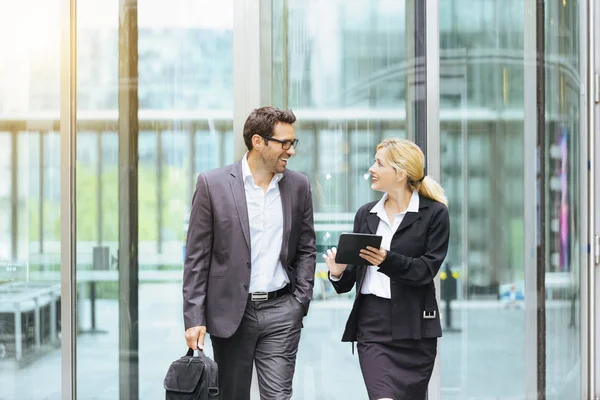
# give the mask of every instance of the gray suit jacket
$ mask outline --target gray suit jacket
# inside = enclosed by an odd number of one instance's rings
[[[203,173],[199,175],[193,199],[188,231],[183,281],[183,305],[185,329],[194,326],[206,326],[208,333],[218,337],[227,338],[234,334],[240,323],[247,303],[251,269],[250,232],[241,160],[235,164]],[[307,176],[286,169],[279,184],[283,210],[283,234],[282,249],[272,249],[279,252],[281,262],[289,277],[292,293],[301,301],[307,313],[313,291],[316,253],[311,189]]]

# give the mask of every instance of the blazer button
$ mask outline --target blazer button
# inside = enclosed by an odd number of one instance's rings
[[[397,308],[398,304],[393,304],[393,307],[396,308]]]
[[[248,290],[248,285],[244,284],[243,287],[245,290]]]
[[[247,262],[247,267],[250,268],[251,267],[251,263],[249,262]]]

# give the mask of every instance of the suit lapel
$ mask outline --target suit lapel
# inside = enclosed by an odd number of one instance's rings
[[[380,220],[380,219],[376,213],[371,213],[369,210],[366,218],[366,222],[368,233],[376,234]],[[367,268],[366,266],[358,266],[357,275],[357,288],[356,290],[360,293],[364,280]]]
[[[420,213],[412,212],[407,212],[401,222],[400,225],[395,233],[401,232],[403,230],[409,227],[410,226],[419,219],[421,218]]]
[[[396,234],[404,230],[409,227],[413,224],[420,219],[424,212],[424,209],[427,209],[432,201],[429,199],[419,194],[419,213],[411,212],[407,212],[400,225],[395,233]]]
[[[376,213],[370,213],[369,211],[369,214],[366,219],[368,229],[370,234],[376,234],[380,220],[380,219]]]
[[[280,194],[281,201],[282,205],[283,219],[283,235],[282,246],[281,250],[280,255],[281,260],[286,260],[287,256],[287,250],[289,238],[291,230],[291,222],[292,214],[291,216],[292,206],[292,198],[290,188],[286,179],[285,174],[278,183]]]
[[[250,240],[249,219],[242,172],[241,161],[233,165],[231,172],[230,182],[230,186],[242,228],[244,238],[245,238],[248,249],[250,249]]]

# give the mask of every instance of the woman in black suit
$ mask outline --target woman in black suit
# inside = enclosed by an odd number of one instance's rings
[[[361,256],[371,265],[365,266],[335,264],[336,248],[329,249],[324,256],[329,270],[329,278],[338,294],[349,292],[356,283],[356,297],[341,341],[356,341],[361,369],[370,399],[402,399],[417,400],[424,399],[435,361],[437,346],[437,338],[442,336],[433,280],[446,256],[449,238],[449,218],[444,191],[438,183],[425,175],[423,154],[419,147],[411,141],[402,139],[388,139],[378,145],[374,164],[369,170],[372,177],[371,188],[384,193],[381,200],[367,203],[356,212],[353,232],[377,234],[383,237],[380,249],[369,247],[360,250]]]

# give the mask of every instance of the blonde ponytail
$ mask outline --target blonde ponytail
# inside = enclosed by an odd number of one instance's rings
[[[383,148],[387,149],[387,160],[396,171],[405,171],[407,175],[407,182],[411,189],[416,191],[423,196],[447,205],[447,199],[440,184],[430,177],[425,175],[424,164],[424,155],[421,149],[412,141],[405,139],[390,138],[383,141],[377,146],[377,150]]]
[[[418,183],[416,189],[419,194],[438,202],[442,203],[447,206],[447,199],[444,190],[439,183],[429,176],[425,176],[422,182]]]

